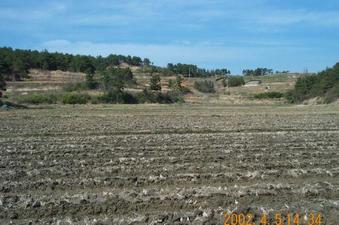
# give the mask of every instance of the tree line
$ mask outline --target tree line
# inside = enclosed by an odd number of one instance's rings
[[[183,64],[179,63],[175,64],[171,63],[168,63],[167,67],[167,71],[168,70],[175,74],[180,74],[186,77],[208,77],[218,75],[226,75],[231,74],[231,71],[227,69],[224,68],[222,69],[208,70],[203,68],[199,68],[197,65],[191,64]]]
[[[151,65],[150,59],[145,58],[145,59],[135,56],[130,56],[116,55],[112,54],[106,57],[99,56],[97,57],[82,55],[76,55],[60,53],[57,52],[53,53],[46,51],[21,50],[4,47],[0,49],[0,73],[1,79],[10,80],[20,80],[27,77],[29,69],[58,70],[74,72],[82,72],[92,74],[98,70],[103,70],[110,66],[116,66],[122,63],[126,63],[129,65],[137,66],[146,65]]]
[[[246,76],[259,76],[272,75],[273,73],[273,69],[263,68],[259,68],[255,69],[246,69],[242,71],[242,74]]]

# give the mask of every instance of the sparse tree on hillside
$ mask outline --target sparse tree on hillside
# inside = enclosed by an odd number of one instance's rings
[[[13,63],[12,70],[12,79],[13,81],[20,80],[22,78],[27,77],[28,72],[24,64],[21,59],[16,58]]]
[[[6,89],[6,84],[5,79],[3,75],[3,74],[0,73],[0,98],[4,97],[3,96],[2,90],[3,91],[7,90]],[[0,102],[1,104],[1,99]]]
[[[175,81],[173,79],[169,79],[168,82],[168,87],[171,89],[173,89],[175,85]]]
[[[159,75],[152,75],[151,79],[150,80],[150,90],[159,91],[161,90],[161,79]]]
[[[144,66],[150,66],[151,65],[151,61],[147,58],[144,58],[143,63]]]
[[[177,75],[175,80],[173,79],[169,79],[168,83],[168,87],[174,91],[179,91],[179,92],[183,90],[182,84],[183,80],[183,78],[181,76]]]
[[[3,90],[7,89],[6,88],[6,84],[5,79],[3,75],[3,74],[0,73],[0,91]]]
[[[102,86],[105,92],[108,93],[114,91],[118,92],[122,92],[127,83],[133,80],[133,75],[130,69],[124,69],[111,67],[101,72],[101,76]]]
[[[175,85],[177,90],[181,90],[182,89],[182,85],[183,79],[181,76],[176,76],[176,80]]]
[[[86,87],[90,89],[94,89],[97,88],[98,84],[94,79],[94,74],[92,73],[86,73]]]

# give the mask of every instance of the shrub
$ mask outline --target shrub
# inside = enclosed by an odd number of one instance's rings
[[[148,89],[144,89],[143,92],[137,93],[136,96],[138,103],[154,103],[167,104],[179,102],[183,102],[180,92],[174,91],[170,91],[166,93],[157,92],[151,91],[146,90]]]
[[[86,79],[85,84],[84,86],[89,89],[94,89],[98,88],[99,84],[95,79],[94,81],[94,74],[90,73],[87,73],[86,75]]]
[[[267,98],[269,99],[280,98],[284,97],[284,94],[279,92],[265,92],[267,93],[262,93],[254,95],[254,98],[259,99],[267,99]]]
[[[173,89],[175,86],[175,80],[171,79],[169,79],[168,82],[168,88]]]
[[[194,85],[195,89],[196,89],[201,92],[206,93],[214,93],[216,92],[214,87],[214,83],[212,81],[204,80],[202,81],[195,81]]]
[[[297,102],[295,92],[294,90],[290,90],[292,91],[288,91],[285,95],[285,97],[289,103],[295,103]]]
[[[138,102],[137,98],[131,94],[126,92],[120,91],[111,91],[109,92],[104,94],[100,96],[98,96],[98,102],[103,103],[114,103],[119,104],[117,103],[124,104],[137,104]]]
[[[241,86],[245,84],[245,81],[243,77],[241,76],[229,76],[228,81],[228,86],[231,87]]]
[[[168,82],[168,86],[172,91],[173,92],[177,92],[179,94],[186,94],[191,93],[191,91],[188,87],[184,86],[182,86],[183,78],[181,76],[177,76],[175,80],[173,79],[169,79]]]
[[[182,92],[170,91],[165,94],[165,95],[168,100],[167,102],[163,102],[166,103],[184,103],[184,99],[183,99],[181,94],[184,92],[188,93],[191,92],[189,88],[185,87],[183,87],[182,90]]]
[[[91,98],[88,94],[82,93],[66,93],[62,98],[63,105],[64,104],[86,104]]]
[[[150,80],[150,90],[159,91],[161,91],[161,79],[159,75],[152,75],[151,79]]]
[[[26,95],[18,97],[17,100],[18,103],[35,104],[56,104],[58,99],[57,95],[53,94],[43,94],[33,93],[35,94]]]

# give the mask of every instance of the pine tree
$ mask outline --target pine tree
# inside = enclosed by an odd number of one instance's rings
[[[161,79],[159,75],[152,75],[151,79],[150,80],[150,90],[159,91],[161,91]]]

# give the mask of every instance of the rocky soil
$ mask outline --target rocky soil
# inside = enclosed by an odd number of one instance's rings
[[[49,108],[0,111],[0,224],[168,224],[223,224],[225,212],[254,213],[256,225],[263,212],[273,215],[276,212],[309,215],[312,211],[322,213],[323,219],[322,224],[338,224],[339,212],[339,106],[247,107],[187,106],[160,106],[156,105],[134,106],[113,106],[92,105],[88,106],[57,106]]]

